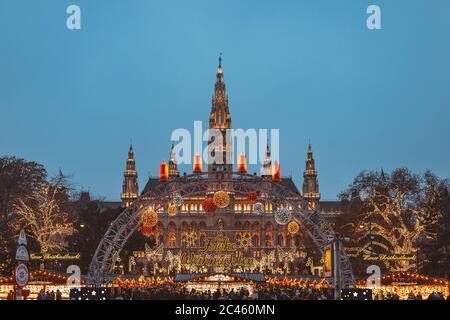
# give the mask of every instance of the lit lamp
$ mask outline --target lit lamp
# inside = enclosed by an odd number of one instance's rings
[[[159,181],[162,182],[168,181],[168,167],[165,161],[163,160],[160,166],[160,174]]]
[[[243,152],[238,158],[238,166],[237,171],[240,173],[247,173],[247,169],[246,156]]]
[[[202,160],[201,155],[197,154],[194,156],[193,173],[202,173]]]
[[[281,182],[281,172],[280,165],[276,160],[275,162],[272,166],[272,181],[276,181]]]

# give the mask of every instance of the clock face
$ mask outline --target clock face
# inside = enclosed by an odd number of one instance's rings
[[[25,264],[20,264],[16,267],[15,274],[16,282],[19,287],[24,287],[28,283],[29,277],[29,273],[28,269]]]

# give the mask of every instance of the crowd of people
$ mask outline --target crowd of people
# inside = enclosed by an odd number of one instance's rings
[[[60,290],[54,291],[50,291],[42,289],[41,289],[37,295],[36,300],[63,300],[62,292]],[[10,290],[7,296],[7,300],[18,300],[17,293],[12,290]],[[24,290],[22,298],[23,300],[27,300],[29,298],[29,294],[30,294],[29,290]]]
[[[165,285],[148,288],[122,288],[118,291],[113,291],[111,299],[130,300],[333,300],[333,290],[328,288],[315,289],[311,287],[307,288],[271,285],[272,284],[259,284],[254,287],[252,292],[245,288],[227,290],[219,287],[215,290],[201,291],[193,289],[189,289],[183,285]],[[450,300],[450,294],[446,297],[442,292],[434,291],[428,292],[424,294],[419,291],[411,291],[405,296],[402,291],[399,295],[398,290],[377,290],[373,292],[373,300]]]
[[[43,289],[38,293],[37,298],[37,300],[62,300],[62,294],[60,290],[54,291],[46,291]]]
[[[183,285],[167,285],[150,288],[134,288],[122,289],[119,291],[113,291],[112,298],[122,300],[329,300],[332,296],[332,292],[327,289],[299,288],[281,287],[264,284],[262,285],[256,285],[252,292],[245,288],[227,290],[219,287],[215,290],[201,291],[193,289],[188,289]]]

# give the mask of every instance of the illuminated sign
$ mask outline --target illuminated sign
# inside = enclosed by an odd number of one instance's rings
[[[206,238],[204,247],[198,253],[188,252],[183,252],[181,255],[181,263],[185,265],[195,266],[216,267],[225,267],[242,266],[249,267],[253,266],[255,262],[253,257],[246,257],[244,251],[239,250],[241,247],[234,242],[231,242],[228,237],[221,234],[217,235],[218,236]]]
[[[53,254],[55,255],[49,254],[41,254],[31,253],[31,257],[30,255],[31,260],[75,260],[80,259],[81,256],[80,253],[74,254]]]
[[[327,246],[326,245],[324,252],[324,269],[323,276],[326,277],[331,277],[332,275],[333,257],[331,244]]]
[[[398,261],[403,260],[407,261],[416,260],[416,255],[414,254],[381,254],[377,255],[363,255],[363,260],[366,261]]]

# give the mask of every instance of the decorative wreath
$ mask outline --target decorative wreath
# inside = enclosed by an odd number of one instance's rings
[[[183,197],[179,194],[175,194],[172,199],[173,203],[176,207],[181,207],[183,203]]]
[[[275,220],[278,224],[282,225],[286,225],[287,224],[291,221],[292,217],[292,215],[288,208],[281,207],[280,209],[279,207],[275,213]]]
[[[213,199],[211,198],[206,198],[203,202],[202,204],[203,208],[206,213],[213,213],[215,212],[217,208],[215,204]]]
[[[151,227],[155,226],[158,222],[158,214],[154,211],[150,209],[147,209],[142,213],[141,218],[142,223],[144,226]]]
[[[288,232],[293,235],[298,233],[300,229],[300,228],[299,224],[295,221],[291,221],[288,225]]]
[[[265,212],[265,208],[263,203],[259,202],[258,202],[253,205],[253,212],[258,215],[260,215],[264,213]]]
[[[214,203],[217,208],[226,208],[230,203],[230,197],[227,192],[223,191],[218,191],[214,194],[213,199]]]

